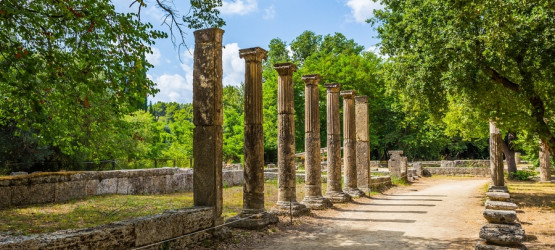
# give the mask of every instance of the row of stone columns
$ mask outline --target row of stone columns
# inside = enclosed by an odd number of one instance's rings
[[[305,83],[305,146],[306,152],[305,163],[306,173],[305,196],[301,204],[296,201],[295,145],[293,87],[292,76],[297,67],[291,63],[275,64],[275,70],[279,73],[278,84],[278,203],[270,210],[276,214],[292,212],[294,216],[306,213],[310,209],[320,209],[331,207],[333,202],[345,202],[365,194],[358,187],[368,192],[370,182],[367,97],[357,97],[357,115],[359,122],[355,125],[354,91],[341,91],[344,101],[344,142],[345,188],[341,190],[341,151],[339,125],[339,97],[340,83],[327,84],[328,122],[327,130],[328,142],[328,188],[326,197],[322,196],[321,179],[319,92],[318,87],[321,81],[320,75],[306,75],[301,78]],[[223,141],[222,126],[223,122],[222,49],[223,29],[212,28],[194,32],[195,42],[193,81],[194,145],[194,206],[215,206],[213,226],[222,225],[222,145]],[[276,216],[265,211],[264,204],[264,196],[262,104],[262,61],[266,59],[267,52],[260,47],[239,50],[239,56],[245,60],[244,173],[243,208],[240,214],[229,219],[230,226],[256,229],[278,221]]]

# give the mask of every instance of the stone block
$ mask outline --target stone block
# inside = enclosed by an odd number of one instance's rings
[[[31,236],[9,236],[4,238],[0,238],[0,249],[5,250],[19,250],[23,249],[28,250],[38,250],[39,248],[40,238],[35,235]]]
[[[117,178],[111,178],[107,179],[102,179],[98,184],[96,188],[96,193],[97,195],[108,194],[115,194],[117,190]]]
[[[74,199],[83,198],[87,196],[87,192],[86,187],[87,181],[83,180],[79,181],[74,181],[60,182],[53,184],[55,187],[55,201],[60,202],[69,200]]]
[[[12,205],[12,191],[11,187],[8,187],[0,186],[0,208],[4,208],[9,207]]]
[[[98,179],[91,179],[86,181],[86,194],[87,196],[92,195],[97,195],[97,188],[100,182]]]
[[[522,243],[525,239],[525,232],[522,228],[520,224],[514,224],[510,225],[504,224],[485,224],[480,231],[480,238],[485,239],[489,243],[501,245],[513,245]]]
[[[131,186],[132,186],[128,178],[118,178],[117,181],[117,188],[116,193],[119,194],[133,194],[132,192],[130,193]]]
[[[509,193],[508,188],[507,186],[489,186],[488,188],[488,192],[500,192]]]
[[[508,193],[500,192],[487,192],[486,195],[487,198],[494,201],[510,201],[510,196]]]
[[[483,213],[484,218],[485,218],[491,223],[497,223],[508,224],[515,223],[517,219],[516,211],[506,210],[497,210],[485,209]]]
[[[507,202],[497,201],[487,200],[485,204],[486,209],[499,210],[515,210],[517,209],[517,205],[516,204],[511,202]]]
[[[508,246],[489,244],[485,241],[487,240],[480,240],[478,241],[475,247],[476,250],[525,250],[527,249],[524,245],[520,244]]]
[[[55,194],[55,186],[50,183],[42,183],[44,184],[39,184],[24,186],[15,186],[11,187],[12,189],[12,205],[16,206],[23,205],[42,203],[54,202]]]
[[[152,187],[151,194],[162,194],[166,193],[166,183],[165,176],[163,175],[158,175],[160,176],[155,176],[151,177],[152,181]]]

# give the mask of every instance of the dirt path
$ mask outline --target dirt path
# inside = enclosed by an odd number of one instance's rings
[[[271,235],[250,247],[257,249],[322,249],[333,248],[366,249],[370,248],[381,249],[473,249],[481,226],[483,222],[481,201],[482,197],[480,190],[488,180],[482,179],[453,178],[455,179],[426,179],[407,187],[397,188],[382,195],[359,199],[353,204],[336,205],[334,209],[314,212],[312,217],[305,217],[302,221],[300,226],[291,227],[282,232]]]

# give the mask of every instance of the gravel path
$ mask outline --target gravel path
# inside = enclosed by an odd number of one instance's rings
[[[479,230],[484,220],[482,216],[483,210],[481,188],[487,183],[487,179],[470,179],[466,178],[438,179],[431,178],[422,180],[410,186],[397,188],[386,193],[368,198],[357,199],[355,203],[338,205],[333,209],[314,212],[312,217],[304,217],[300,226],[296,226],[284,232],[270,236],[251,247],[255,249],[326,249],[333,248],[368,249],[473,249],[478,237]]]

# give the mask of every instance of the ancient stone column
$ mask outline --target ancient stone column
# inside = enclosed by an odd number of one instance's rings
[[[321,185],[321,166],[320,143],[319,104],[319,91],[318,86],[321,81],[320,75],[317,74],[313,75],[305,75],[301,78],[305,83],[305,167],[306,174],[305,177],[305,196],[301,203],[305,204],[309,209],[324,209],[333,206],[330,200],[322,196]]]
[[[496,128],[495,124],[491,119],[489,122],[490,138],[489,142],[490,146],[490,165],[492,182],[492,186],[504,186],[504,172],[503,157],[502,146],[501,144],[503,139],[502,138],[498,128]]]
[[[356,198],[364,196],[364,192],[357,188],[357,178],[356,155],[356,134],[354,101],[354,97],[356,93],[354,90],[340,91],[340,93],[343,98],[343,137],[344,159],[344,178],[345,186],[343,191],[352,197]]]
[[[540,181],[543,182],[551,182],[551,169],[550,156],[550,152],[548,147],[546,143],[541,140],[540,140],[539,161]]]
[[[368,96],[355,96],[355,115],[356,119],[355,123],[356,131],[356,160],[357,182],[357,186],[361,191],[366,192],[370,192],[371,183],[370,168],[370,155],[369,132],[369,124],[368,101]]]
[[[222,38],[224,31],[217,28],[198,30],[194,32],[195,40],[193,80],[193,122],[195,126],[193,138],[193,147],[194,167],[193,178],[194,206],[209,206],[214,207],[214,225],[223,224],[222,213],[222,154],[223,136],[222,132],[223,112],[222,96],[223,92],[222,79]]]
[[[325,84],[327,91],[327,189],[325,197],[329,199],[334,203],[341,203],[350,201],[351,197],[343,192],[342,187],[341,164],[341,138],[339,104],[339,91],[342,86],[338,83]]]
[[[296,65],[292,63],[280,63],[274,65],[274,69],[278,72],[278,91],[277,95],[278,103],[278,191],[278,199],[277,203],[269,212],[279,214],[291,214],[296,216],[307,213],[310,211],[306,206],[297,202],[296,195],[296,177],[295,154],[295,136],[294,113],[294,90],[292,76],[297,69]]]
[[[274,215],[265,212],[264,203],[264,143],[262,119],[263,114],[262,103],[262,60],[267,58],[267,51],[258,47],[239,50],[239,56],[245,60],[245,97],[244,108],[245,112],[244,119],[244,177],[245,181],[243,191],[243,208],[241,214],[235,217],[230,218],[227,222],[235,222],[229,226],[250,229],[255,229],[263,227],[269,224],[278,222],[278,218]]]

